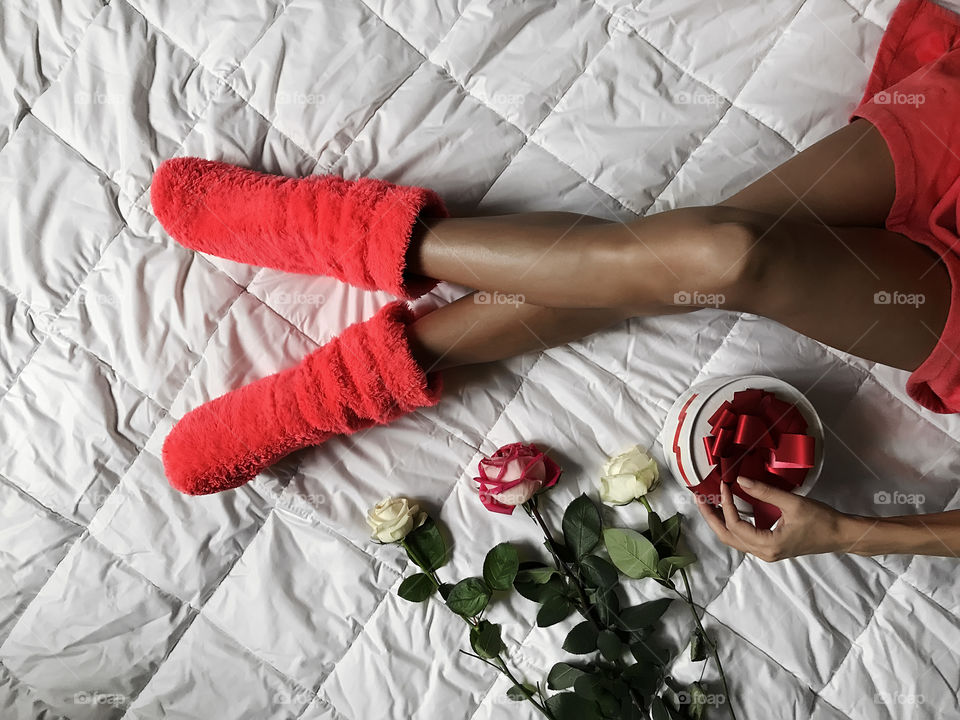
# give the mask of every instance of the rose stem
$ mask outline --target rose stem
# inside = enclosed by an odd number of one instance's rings
[[[590,613],[594,606],[589,603],[582,585],[579,580],[573,573],[567,563],[563,561],[554,549],[555,542],[551,533],[540,513],[535,500],[523,504],[524,508],[535,520],[543,532],[558,570],[570,577],[577,591],[583,607],[580,614],[593,624],[597,629],[602,631],[606,627]],[[637,706],[642,708],[643,704],[632,687],[629,692]],[[622,672],[625,668],[622,659],[616,659],[615,664]]]
[[[552,719],[553,715],[542,705],[534,699],[534,694],[527,689],[524,684],[518,681],[515,676],[511,673],[508,666],[504,660],[498,655],[496,657],[500,664],[499,665],[470,652],[460,649],[459,652],[477,659],[486,664],[494,668],[499,672],[507,677],[515,686],[520,688],[525,695],[527,700],[531,703],[545,716]]]
[[[524,503],[524,507],[537,523],[543,532],[557,569],[571,579],[583,606],[581,614],[587,619],[599,630],[605,629],[603,625],[591,613],[592,606],[588,600],[584,589],[578,578],[573,572],[569,566],[559,555],[555,549],[556,544],[551,532],[542,517],[535,500],[528,503]]]
[[[716,646],[709,637],[703,627],[693,599],[689,580],[686,572],[684,568],[680,568],[679,571],[683,580],[686,594],[685,596],[678,590],[674,589],[687,603],[694,618],[699,631],[704,640],[709,648],[718,668],[722,684],[727,700],[727,704],[732,720],[736,720],[736,717],[722,664],[719,658]]]
[[[496,657],[500,664],[499,666],[461,649],[461,653],[477,658],[506,675],[513,683],[521,688],[527,696],[528,700],[536,706],[539,711],[548,717],[553,718],[542,706],[533,699],[532,695],[510,672],[505,660],[498,653]],[[400,543],[410,556],[431,580],[438,591],[442,584],[435,570],[426,570],[425,564],[403,539]],[[458,614],[471,628],[479,625],[479,620],[475,618],[469,618]]]
[[[477,655],[461,649],[459,652],[477,659],[486,664],[494,668],[506,676],[512,682],[523,691],[529,701],[543,714],[550,719],[554,716],[543,706],[534,699],[534,695],[521,683],[513,676],[504,660],[498,654],[496,658],[501,663],[499,665]]]
[[[431,580],[434,584],[436,589],[439,590],[441,584],[435,570],[427,570],[426,565],[407,543],[405,539],[401,539],[400,544],[415,562]]]

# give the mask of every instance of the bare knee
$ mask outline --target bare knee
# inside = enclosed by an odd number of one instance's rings
[[[714,215],[707,212],[699,223],[691,227],[689,233],[678,239],[676,270],[673,286],[674,294],[663,299],[676,306],[715,307],[740,311],[750,305],[763,286],[767,265],[762,227],[748,218],[722,213]]]
[[[639,313],[652,312],[671,307],[687,306],[691,307],[726,306],[731,302],[740,303],[762,279],[764,264],[761,245],[762,229],[754,213],[726,207],[696,207],[681,209],[646,217],[615,229],[615,225],[604,230],[591,252],[605,257],[610,269],[604,291],[610,295],[609,304],[625,305]]]
[[[577,268],[578,282],[590,284],[594,306],[625,309],[632,314],[661,313],[683,307],[725,306],[734,309],[753,294],[764,273],[761,238],[764,219],[759,214],[730,207],[713,206],[680,209],[645,217],[630,223],[609,222],[576,229],[568,233],[575,251],[569,262]]]

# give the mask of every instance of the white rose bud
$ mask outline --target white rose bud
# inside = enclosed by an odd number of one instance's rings
[[[372,537],[382,543],[393,543],[401,541],[414,529],[421,526],[427,520],[427,514],[420,511],[419,506],[410,502],[407,498],[397,497],[384,499],[368,511],[367,522],[372,531]]]
[[[600,497],[603,502],[614,505],[624,505],[645,495],[657,485],[659,480],[659,469],[656,461],[638,446],[634,447],[608,460],[603,469],[601,478]]]

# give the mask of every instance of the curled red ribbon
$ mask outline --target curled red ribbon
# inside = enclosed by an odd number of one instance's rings
[[[780,516],[780,510],[775,506],[757,499],[744,492],[735,481],[740,476],[770,484],[788,491],[799,487],[814,464],[815,454],[815,438],[807,434],[807,422],[796,406],[779,399],[771,392],[759,389],[748,389],[734,393],[732,401],[725,401],[708,421],[712,429],[703,439],[708,459],[714,467],[702,481],[690,489],[714,505],[719,504],[721,482],[727,483],[735,496],[742,498],[753,507],[756,528],[769,529]]]

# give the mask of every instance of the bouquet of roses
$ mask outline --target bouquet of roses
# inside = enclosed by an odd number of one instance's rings
[[[709,656],[717,664],[724,698],[730,697],[714,639],[704,631],[686,570],[696,559],[680,549],[682,515],[678,513],[664,520],[651,507],[647,495],[660,481],[657,463],[637,446],[607,462],[600,477],[600,499],[614,506],[640,500],[648,512],[645,530],[605,527],[598,507],[587,495],[580,495],[564,510],[559,529],[553,530],[545,518],[544,493],[558,482],[562,469],[534,445],[515,443],[503,447],[479,462],[477,481],[480,500],[488,510],[509,515],[520,506],[542,531],[550,562],[523,558],[511,543],[500,543],[487,552],[480,575],[455,581],[439,576],[448,558],[447,546],[433,519],[407,498],[387,498],[371,510],[367,518],[377,542],[400,544],[419,571],[404,578],[397,593],[406,600],[423,603],[436,596],[468,625],[470,651],[460,651],[504,674],[512,684],[506,695],[513,700],[529,702],[541,715],[554,720],[597,720],[608,718],[670,720],[703,718],[710,697],[699,680],[680,689],[664,671],[673,654],[654,637],[661,617],[675,597],[687,604],[695,622],[689,643],[692,662],[706,662]],[[502,639],[501,626],[483,617],[495,593],[514,592],[539,605],[535,623],[543,628],[560,622],[577,612],[583,619],[568,632],[561,648],[583,659],[576,663],[559,662],[550,669],[544,682],[518,678],[510,666],[508,649]],[[666,596],[624,608],[622,601],[622,579],[650,579],[663,587]],[[727,702],[730,717],[735,720],[734,708]]]

